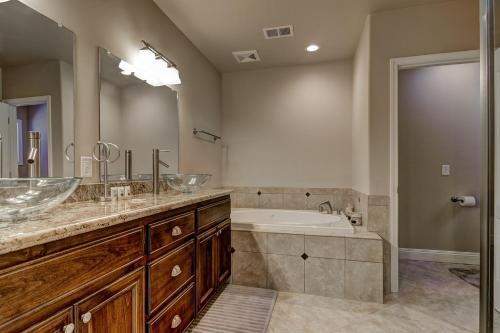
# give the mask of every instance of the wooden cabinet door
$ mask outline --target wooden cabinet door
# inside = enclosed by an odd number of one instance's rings
[[[197,276],[196,280],[197,308],[199,311],[206,304],[212,294],[215,292],[217,284],[216,268],[217,250],[217,229],[214,228],[197,237]]]
[[[231,227],[230,220],[227,220],[219,225],[218,230],[217,255],[217,270],[218,284],[224,283],[231,274]]]
[[[72,333],[76,332],[75,327],[73,320],[73,309],[74,308],[70,307],[50,317],[45,320],[22,331],[22,333]]]
[[[145,328],[144,321],[144,268],[126,276],[107,286],[75,305],[76,309],[76,320],[79,333],[143,333]]]

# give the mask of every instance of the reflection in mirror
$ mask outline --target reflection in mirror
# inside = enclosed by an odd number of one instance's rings
[[[0,116],[0,177],[61,177],[74,175],[74,88],[73,65],[73,46],[74,36],[72,32],[18,1],[0,2]]]
[[[161,159],[169,167],[161,166],[160,173],[178,173],[178,166],[179,122],[178,118],[177,93],[166,86],[154,87],[137,78],[133,74],[124,72],[119,67],[120,59],[103,49],[99,49],[100,69],[100,141],[116,144],[120,148],[121,154],[120,158],[108,166],[109,180],[114,181],[131,179],[136,180],[150,180],[152,176],[152,149],[157,148],[170,151],[162,154]],[[117,156],[116,152],[111,151],[111,158]]]

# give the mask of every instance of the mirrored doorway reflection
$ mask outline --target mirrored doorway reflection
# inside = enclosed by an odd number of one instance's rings
[[[0,178],[51,177],[74,177],[74,87],[73,56],[74,34],[62,25],[44,16],[20,1],[0,1],[0,153]],[[36,151],[29,146],[29,137],[37,138],[36,142],[39,146]],[[30,151],[34,157],[35,167],[29,157]]]

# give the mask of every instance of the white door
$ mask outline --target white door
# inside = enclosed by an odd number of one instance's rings
[[[500,117],[495,115],[495,173],[494,196],[495,200],[494,223],[494,277],[495,281],[494,286],[494,305],[496,310],[500,312]],[[495,114],[500,116],[500,66],[496,66],[500,63],[500,49],[495,50],[495,80],[494,84],[495,88]]]
[[[1,165],[0,170],[0,178],[4,178],[17,177],[18,174],[17,169],[17,120],[15,107],[0,101],[0,122],[1,152],[0,161]]]

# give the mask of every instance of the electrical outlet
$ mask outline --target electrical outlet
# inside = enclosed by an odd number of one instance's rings
[[[124,196],[125,198],[129,198],[131,195],[131,190],[130,186],[124,186]]]
[[[82,178],[88,178],[92,177],[92,166],[93,158],[89,156],[81,156],[81,160],[80,173]]]
[[[117,200],[119,197],[119,187],[111,187],[110,192],[110,196],[112,200]]]
[[[125,188],[123,187],[117,187],[118,191],[118,199],[120,200],[124,198],[125,196]]]

